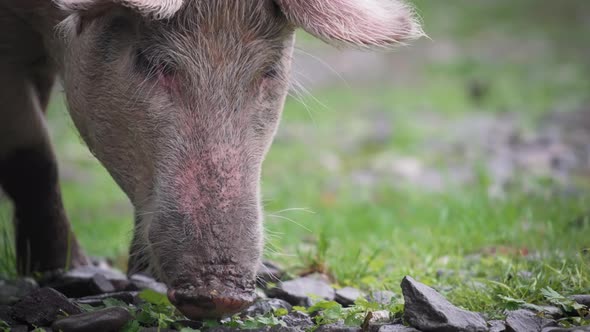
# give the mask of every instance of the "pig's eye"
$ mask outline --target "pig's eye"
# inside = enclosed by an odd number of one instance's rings
[[[137,49],[135,56],[135,66],[137,71],[145,75],[151,76],[158,75],[169,76],[174,74],[174,67],[171,61],[169,61],[150,56],[145,49]]]
[[[263,72],[263,77],[265,78],[272,79],[277,78],[278,74],[276,68],[272,67],[267,69]]]

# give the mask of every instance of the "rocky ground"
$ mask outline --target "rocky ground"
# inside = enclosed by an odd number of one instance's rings
[[[490,319],[484,314],[464,310],[455,306],[435,290],[407,276],[401,281],[404,307],[403,315],[392,314],[391,306],[401,302],[394,292],[384,291],[367,294],[353,288],[334,289],[326,276],[314,274],[279,282],[285,273],[270,263],[265,263],[259,274],[259,300],[240,314],[220,321],[190,321],[174,310],[165,297],[166,286],[147,276],[138,274],[129,277],[104,264],[75,269],[64,274],[46,275],[36,280],[29,278],[0,281],[0,331],[185,331],[232,331],[236,330],[269,331],[411,332],[416,331],[454,331],[527,332],[590,331],[590,295],[577,295],[570,298],[570,304],[561,307],[543,306],[507,311],[503,320]],[[561,318],[581,315],[588,325],[580,327],[560,327]]]

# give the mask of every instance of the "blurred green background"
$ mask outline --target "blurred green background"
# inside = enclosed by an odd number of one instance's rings
[[[335,49],[300,33],[295,59],[295,81],[274,146],[264,164],[263,187],[268,258],[287,267],[291,274],[319,271],[331,274],[338,285],[352,285],[368,289],[397,289],[403,275],[409,274],[441,287],[456,303],[473,309],[497,312],[506,306],[506,297],[534,303],[544,300],[539,290],[547,285],[565,294],[590,291],[590,230],[588,189],[590,169],[590,3],[586,0],[454,0],[450,1],[414,0],[429,37],[391,52],[372,53]],[[59,159],[65,206],[81,243],[90,255],[111,257],[123,269],[132,229],[132,209],[127,199],[83,144],[67,115],[61,93],[56,93],[49,111],[49,126]],[[10,233],[10,208],[7,200],[0,200],[0,227]],[[10,272],[10,250],[4,235],[3,258],[4,273]]]

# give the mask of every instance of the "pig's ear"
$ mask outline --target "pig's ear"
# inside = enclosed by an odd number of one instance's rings
[[[146,16],[157,19],[164,19],[172,17],[184,4],[185,0],[54,0],[60,8],[70,12],[90,11],[94,9],[107,7],[108,5],[117,4],[134,9],[143,15]]]
[[[286,16],[293,24],[304,29],[311,34],[329,43],[336,44],[346,44],[358,47],[386,47],[424,36],[423,31],[411,7],[399,0],[275,0]]]

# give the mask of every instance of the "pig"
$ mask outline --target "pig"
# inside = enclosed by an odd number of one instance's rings
[[[135,229],[130,251],[129,272],[148,271],[167,284],[169,300],[188,318],[220,317],[240,311],[254,300],[255,281],[263,246],[263,235],[260,190],[261,165],[275,135],[288,91],[295,31],[298,27],[334,46],[350,46],[365,49],[385,49],[423,35],[411,6],[397,0],[0,0],[0,186],[13,202],[18,272],[46,271],[89,264],[74,235],[63,207],[58,181],[58,170],[43,118],[55,77],[61,80],[69,113],[83,140],[129,198],[135,209]]]

